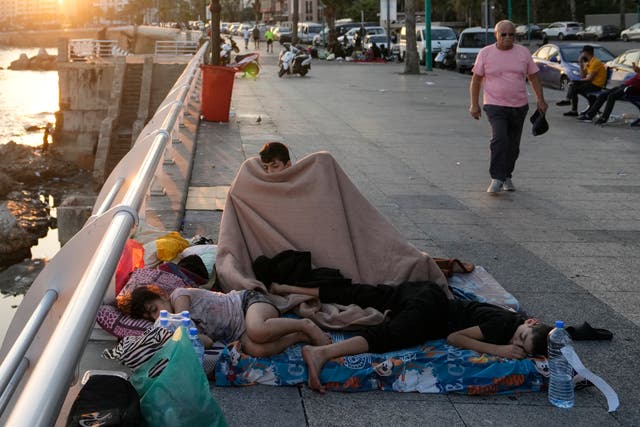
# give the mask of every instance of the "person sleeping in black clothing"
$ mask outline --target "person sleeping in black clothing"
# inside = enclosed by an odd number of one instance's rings
[[[382,285],[352,284],[348,285],[327,283],[315,288],[309,288],[271,283],[270,292],[282,295],[292,293],[314,296],[324,303],[355,304],[363,308],[372,307],[388,315],[387,321],[356,332],[355,336],[343,341],[320,346],[303,346],[302,355],[308,368],[308,384],[311,389],[324,392],[324,388],[319,379],[319,374],[326,362],[332,358],[369,352],[382,353],[422,344],[428,340],[446,338],[450,345],[512,359],[522,359],[532,354],[547,355],[547,335],[552,328],[532,318],[527,319],[517,312],[495,305],[473,301],[449,300],[439,286],[430,282],[408,282],[396,286]]]

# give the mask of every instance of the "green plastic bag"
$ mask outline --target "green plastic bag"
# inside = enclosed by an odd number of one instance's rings
[[[226,427],[227,423],[221,410],[211,393],[208,381],[187,335],[182,327],[177,329],[173,336],[155,355],[136,370],[131,377],[131,382],[140,396],[140,405],[142,414],[147,425],[153,427]],[[165,368],[158,376],[152,377],[156,364],[163,361],[168,361]]]

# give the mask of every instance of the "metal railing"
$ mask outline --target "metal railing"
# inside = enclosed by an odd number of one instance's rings
[[[171,41],[155,41],[155,55],[160,56],[169,56],[188,55],[192,55],[196,53],[198,49],[199,41],[183,40],[173,40]]]
[[[119,48],[117,40],[78,39],[71,39],[68,44],[68,57],[70,61],[85,61],[90,58],[100,57],[105,58],[126,54],[126,52]]]
[[[161,173],[163,160],[180,125],[190,100],[199,96],[198,87],[200,76],[199,66],[203,61],[208,42],[199,49],[152,118],[142,131],[131,150],[119,163],[105,182],[94,206],[93,214],[85,226],[65,245],[36,278],[15,315],[1,350],[4,358],[0,367],[0,424],[13,426],[49,426],[55,423],[68,391],[75,367],[89,338],[98,308],[102,302],[126,242],[138,222],[139,212],[144,212],[144,203],[154,182],[158,180]]]

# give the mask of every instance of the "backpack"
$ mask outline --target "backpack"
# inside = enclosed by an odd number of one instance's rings
[[[82,388],[74,401],[67,418],[67,427],[84,426],[109,426],[136,427],[142,424],[142,418],[140,408],[140,399],[134,387],[125,379],[118,375],[92,375]]]

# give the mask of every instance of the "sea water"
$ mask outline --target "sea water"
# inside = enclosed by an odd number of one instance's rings
[[[43,130],[29,131],[30,127],[44,128],[47,123],[55,123],[54,113],[59,109],[58,104],[59,95],[58,86],[58,71],[16,71],[7,69],[11,62],[19,58],[20,54],[25,53],[29,58],[37,55],[39,48],[22,48],[0,47],[0,101],[0,144],[5,144],[11,140],[21,144],[35,146],[42,144]],[[51,55],[57,55],[57,48],[46,48],[47,52]]]
[[[0,114],[0,144],[4,144],[12,140],[23,145],[37,146],[42,144],[43,130],[32,131],[26,130],[33,126],[42,128],[48,123],[55,123],[54,113],[59,109],[58,104],[59,95],[58,86],[58,71],[16,71],[7,69],[11,62],[19,58],[20,54],[25,53],[29,58],[37,55],[39,48],[17,48],[0,46]],[[8,327],[22,299],[21,295],[16,296],[2,295],[0,299],[0,343],[4,338]],[[57,236],[57,229],[51,229],[47,235],[39,240],[37,245],[31,248],[32,258],[38,258],[51,259],[60,248]],[[57,48],[46,48],[47,52],[51,55],[57,55]],[[45,198],[45,202],[53,206],[52,200]],[[56,216],[55,208],[51,209],[51,216]]]

